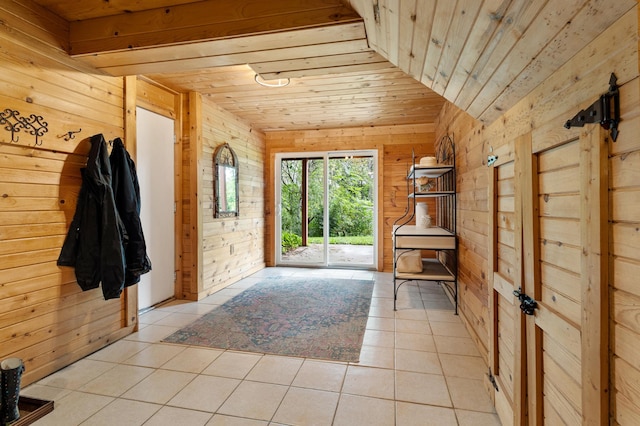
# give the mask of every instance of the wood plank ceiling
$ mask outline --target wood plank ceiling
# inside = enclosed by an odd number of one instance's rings
[[[70,22],[69,54],[111,75],[143,74],[179,91],[198,91],[211,98],[218,104],[264,131],[427,123],[437,118],[445,98],[485,123],[493,122],[633,6],[636,0],[567,0],[560,3],[550,0],[343,0],[139,0],[132,2],[125,0],[34,0]],[[254,82],[256,72],[266,79],[289,78],[291,84],[282,88],[264,88]]]

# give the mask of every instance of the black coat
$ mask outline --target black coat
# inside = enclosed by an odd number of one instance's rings
[[[151,263],[146,253],[146,246],[140,216],[140,192],[135,165],[120,138],[116,138],[113,142],[113,146],[110,158],[112,174],[112,185],[116,208],[126,231],[126,238],[124,242],[126,271],[125,278],[125,287],[140,282],[140,275],[151,271]]]
[[[102,283],[102,290],[105,299],[119,298],[125,282],[124,229],[117,212],[111,182],[111,167],[103,134],[91,136],[91,147],[86,168],[82,169],[82,182],[75,214],[58,259],[57,265],[75,267],[75,273],[78,284],[84,291],[96,288]]]

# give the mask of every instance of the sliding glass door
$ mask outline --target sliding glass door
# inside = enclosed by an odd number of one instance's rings
[[[276,159],[276,206],[277,218],[276,229],[277,265],[349,267],[372,269],[376,267],[377,240],[376,236],[377,212],[377,168],[375,151],[360,151],[356,152],[336,152],[285,154],[278,155]]]

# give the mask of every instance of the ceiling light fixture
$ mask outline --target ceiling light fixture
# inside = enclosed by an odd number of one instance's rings
[[[288,78],[273,80],[266,80],[259,75],[260,74],[255,74],[254,80],[260,85],[266,87],[270,87],[275,88],[284,87],[290,84],[290,79]]]

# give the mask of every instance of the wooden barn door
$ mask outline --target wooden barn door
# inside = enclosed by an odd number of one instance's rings
[[[519,304],[513,292],[522,287],[522,237],[521,191],[516,190],[520,185],[520,176],[515,172],[521,168],[516,164],[518,161],[513,142],[502,147],[495,153],[497,160],[492,166],[490,177],[490,185],[489,208],[492,213],[489,263],[490,279],[490,314],[492,327],[490,331],[490,377],[496,390],[494,396],[496,409],[503,425],[522,424],[524,419],[523,382],[524,369],[523,357],[524,319],[520,313]],[[515,140],[515,147],[521,144],[521,140]]]
[[[523,211],[524,282],[525,292],[535,300],[537,305],[533,315],[526,315],[526,335],[528,382],[529,424],[536,425],[544,424],[553,425],[607,424],[607,290],[607,183],[608,165],[605,141],[602,131],[596,124],[574,138],[560,143],[548,143],[553,137],[534,137],[532,144],[525,144],[530,161],[524,162],[523,178],[527,180],[524,186]]]

